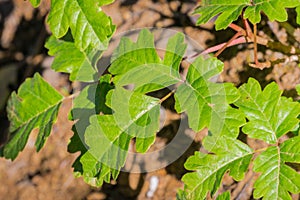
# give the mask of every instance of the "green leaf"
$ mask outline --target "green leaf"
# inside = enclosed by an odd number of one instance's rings
[[[300,136],[296,136],[298,137],[294,137],[288,140],[287,140],[280,145],[280,149],[281,157],[284,161],[285,162],[296,163],[300,163],[300,150],[299,146],[300,142]]]
[[[26,80],[20,87],[17,94],[13,92],[8,102],[7,111],[10,122],[10,131],[11,135],[7,144],[5,144],[3,151],[4,156],[7,158],[15,159],[19,152],[23,150],[25,146],[31,131],[36,128],[39,128],[39,130],[35,145],[38,151],[41,149],[50,133],[52,128],[53,123],[56,121],[58,110],[63,99],[63,97],[45,81],[42,78],[39,74],[35,74],[33,78]]]
[[[182,189],[179,189],[177,192],[176,196],[176,200],[186,200],[185,193]]]
[[[242,96],[235,104],[244,112],[249,121],[243,128],[243,132],[249,135],[250,137],[263,140],[269,144],[273,144],[277,143],[278,138],[295,128],[300,121],[296,118],[300,113],[300,104],[284,97],[281,97],[282,91],[280,91],[276,83],[272,83],[266,86],[266,88],[262,91],[258,82],[254,79],[250,78],[247,83],[239,88]]]
[[[254,0],[253,3],[254,5],[250,6],[249,5],[245,11],[244,16],[244,17],[249,19],[253,24],[259,23],[261,20],[261,12],[265,12],[263,13],[268,17],[270,21],[274,21],[275,20],[281,22],[286,21],[288,17],[287,13],[286,8],[293,8],[299,5],[300,5],[300,1],[298,0],[284,0],[286,1],[278,0]]]
[[[30,2],[34,7],[38,7],[40,3],[41,0],[30,0]]]
[[[187,46],[184,42],[184,36],[183,34],[179,32],[170,38],[168,41],[164,58],[163,63],[165,65],[170,67],[175,71],[173,72],[178,72],[180,64],[186,50]]]
[[[184,193],[185,199],[198,200],[205,199],[208,192],[212,195],[217,191],[220,186],[223,177],[226,172],[229,171],[231,176],[238,181],[243,179],[244,175],[247,170],[253,154],[252,150],[246,145],[239,141],[234,139],[230,139],[223,137],[221,141],[228,148],[226,153],[223,151],[218,151],[212,152],[215,154],[204,154],[200,152],[195,152],[194,156],[189,157],[185,164],[185,168],[189,170],[194,170],[195,172],[188,173],[184,175],[182,179],[185,184]]]
[[[95,48],[99,50],[104,50],[107,48],[109,40],[114,32],[116,27],[112,23],[111,18],[106,15],[101,9],[101,6],[110,3],[114,0],[51,0],[51,10],[47,21],[54,36],[57,38],[63,37],[67,32],[70,27],[77,48],[83,51],[89,47],[91,48]]]
[[[200,16],[197,22],[197,24],[202,24],[207,22],[217,15],[219,15],[216,21],[215,22],[216,30],[224,29],[228,27],[230,23],[231,23],[237,19],[245,6],[250,5],[250,0],[233,0],[229,1],[225,0],[205,0],[201,1],[201,6],[197,8],[194,12],[194,14],[200,14]]]
[[[296,21],[298,25],[299,24],[300,26],[300,7],[299,5],[296,9],[297,15]]]
[[[244,125],[246,122],[245,116],[244,115],[241,111],[236,109],[228,108],[227,113],[222,113],[219,115],[224,117],[224,119],[221,119],[217,116],[211,118],[214,122],[212,126],[211,126],[209,130],[210,134],[204,138],[203,143],[203,147],[210,152],[221,152],[225,154],[230,152],[229,148],[231,151],[233,147],[228,147],[225,145],[231,145],[228,143],[224,143],[223,140],[235,140],[238,136],[240,131],[240,127]],[[235,147],[241,148],[243,148],[242,147],[238,145]]]
[[[114,88],[113,87],[110,82],[112,76],[108,75],[103,75],[100,79],[98,83],[92,84],[85,87],[81,92],[73,101],[73,105],[72,109],[70,113],[70,119],[77,122],[73,125],[72,130],[74,134],[68,146],[68,152],[72,153],[81,152],[81,154],[73,164],[74,170],[77,176],[82,175],[83,171],[80,161],[82,155],[86,152],[88,148],[84,141],[84,134],[87,128],[90,124],[89,119],[93,115],[102,113],[105,114],[111,114],[112,110],[105,105],[107,92]]]
[[[86,181],[96,181],[95,183],[101,185],[103,181],[110,182],[110,173],[115,180],[121,168],[124,165],[127,154],[129,143],[131,139],[136,138],[135,142],[137,151],[142,153],[147,151],[150,145],[154,143],[155,135],[159,128],[159,122],[160,100],[152,97],[149,97],[142,94],[126,90],[122,88],[117,88],[110,91],[107,96],[107,103],[114,111],[113,115],[103,115],[97,116],[95,115],[90,117],[90,124],[87,128],[85,134],[85,143],[89,146],[89,150],[81,157],[80,161],[83,167],[83,175]]]
[[[300,95],[300,84],[296,85],[296,88],[295,88],[298,95]]]
[[[148,29],[144,29],[140,31],[139,36],[136,43],[132,42],[129,38],[125,37],[122,38],[118,47],[114,52],[111,61],[111,65],[109,70],[112,74],[116,75],[123,74],[135,67],[138,66],[149,63],[162,63],[155,49],[154,42],[154,37]],[[123,62],[125,62],[126,66],[125,69]]]
[[[124,166],[130,141],[133,137],[122,131],[118,126],[115,121],[114,117],[111,115],[97,116],[95,115],[90,118],[90,124],[86,130],[85,136],[86,142],[90,149],[81,157],[80,161],[83,167],[83,176],[85,181],[94,180],[97,186],[102,186],[103,181],[110,182],[110,174],[116,173],[114,177],[115,180],[118,174],[115,171],[119,172],[122,166]],[[106,179],[107,174],[109,174],[109,179]]]
[[[228,191],[226,192],[225,192],[220,195],[217,195],[219,196],[215,199],[218,200],[230,200],[231,199],[230,196],[230,192]]]
[[[114,82],[119,86],[134,84],[135,90],[140,92],[145,93],[160,89],[177,83],[181,81],[181,78],[179,72],[179,66],[186,48],[186,44],[184,44],[184,34],[178,33],[169,39],[166,49],[165,57],[163,61],[158,57],[154,44],[154,36],[146,28],[140,32],[137,42],[135,43],[126,38],[122,38],[120,43],[113,55],[111,67],[108,70],[116,77]]]
[[[132,136],[136,138],[136,150],[139,152],[146,152],[147,150],[154,141],[156,132],[158,131],[159,127],[160,103],[161,103],[159,99],[153,98],[139,93],[135,93],[121,88],[117,88],[117,89],[109,92],[107,96],[107,104],[113,109],[114,113],[113,115],[116,123],[123,131]]]
[[[286,141],[278,147],[272,146],[262,153],[255,159],[254,164],[254,172],[261,172],[260,177],[256,181],[254,185],[255,189],[253,194],[255,198],[272,199],[282,199],[287,200],[292,199],[289,192],[296,194],[300,192],[300,174],[293,169],[289,166],[285,164],[286,162],[295,163],[300,163],[300,150],[299,146],[300,138],[296,137]]]
[[[300,125],[299,123],[297,128],[296,126],[294,130],[292,130],[292,131],[294,135],[299,135],[300,131]],[[300,95],[300,84],[296,85],[296,88],[295,88],[298,95],[299,97]],[[299,114],[298,119],[300,119],[300,115]],[[299,99],[298,102],[300,103]]]
[[[287,20],[287,13],[286,8],[292,8],[300,5],[299,0],[289,0],[285,1],[279,0],[230,0],[232,1],[224,0],[203,0],[200,7],[195,10],[194,14],[201,14],[196,24],[202,24],[207,22],[213,18],[213,17],[217,17],[217,20],[215,22],[216,30],[224,29],[228,27],[232,22],[238,19],[242,12],[245,7],[244,17],[254,24],[261,22],[261,12],[265,13],[271,21],[276,20],[281,22]]]
[[[175,101],[176,99],[175,107],[178,113],[186,111],[189,118],[189,125],[194,131],[198,131],[206,127],[208,127],[214,133],[222,132],[223,130],[230,129],[233,131],[237,129],[239,122],[234,122],[235,117],[240,116],[235,109],[233,109],[228,105],[234,102],[239,98],[238,90],[230,83],[214,83],[210,81],[211,78],[219,74],[223,68],[223,63],[215,58],[212,58],[205,60],[201,57],[199,57],[190,65],[185,83],[181,84],[178,88],[175,94]]]
[[[75,81],[92,82],[98,79],[97,68],[97,62],[100,57],[102,52],[97,50],[98,49],[93,49],[89,48],[83,51],[77,48],[73,42],[69,42],[61,40],[59,40],[52,36],[46,43],[45,47],[49,49],[48,54],[55,57],[51,67],[57,72],[61,72],[70,73],[70,80]]]
[[[248,146],[236,139],[239,133],[239,127],[245,124],[245,115],[239,110],[231,108],[229,104],[234,102],[239,98],[239,94],[236,88],[231,84],[215,83],[208,81],[213,77],[219,74],[223,68],[223,63],[214,58],[204,60],[200,57],[190,66],[185,83],[179,86],[175,94],[175,107],[178,112],[187,111],[190,126],[193,130],[198,131],[207,126],[210,132],[203,140],[203,147],[212,154],[205,154],[196,151],[195,156],[190,157],[185,164],[186,169],[196,171],[194,172],[185,174],[182,179],[185,184],[185,189],[178,194],[178,199],[205,199],[209,191],[212,195],[217,191],[221,183],[223,175],[228,171],[235,180],[242,180],[251,160],[253,152]]]

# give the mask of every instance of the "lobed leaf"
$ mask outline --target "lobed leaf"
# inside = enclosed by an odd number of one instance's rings
[[[199,57],[190,65],[185,82],[179,86],[175,94],[175,108],[178,113],[186,111],[189,118],[189,125],[195,132],[207,127],[215,133],[224,131],[229,128],[231,131],[237,130],[238,124],[241,122],[234,122],[236,117],[240,116],[239,112],[233,109],[228,105],[234,102],[239,98],[238,90],[230,83],[213,83],[208,80],[217,75],[223,70],[223,63],[215,58],[205,60],[201,57]]]
[[[25,146],[31,131],[36,128],[39,128],[39,130],[35,145],[38,151],[41,149],[50,133],[52,128],[53,123],[56,121],[58,111],[62,101],[63,97],[45,81],[42,78],[39,74],[35,74],[33,78],[28,79],[19,87],[18,93],[13,92],[8,102],[7,109],[8,117],[11,123],[9,130],[11,134],[9,140],[3,148],[3,154],[5,158],[15,159],[19,152],[23,150]]]
[[[115,122],[112,115],[97,116],[95,115],[90,117],[90,125],[86,128],[85,138],[86,142],[90,149],[81,157],[80,161],[82,165],[83,169],[83,176],[86,181],[90,179],[96,181],[96,185],[98,186],[102,185],[103,181],[109,182],[112,174],[115,180],[122,166],[124,166],[130,141],[133,137],[131,136],[121,130]]]
[[[73,164],[74,170],[76,176],[82,176],[83,172],[82,165],[80,162],[81,156],[87,151],[88,147],[85,142],[84,136],[87,128],[90,124],[89,119],[91,116],[96,115],[101,113],[106,114],[111,114],[112,110],[105,105],[106,98],[107,92],[114,88],[113,87],[110,82],[112,77],[109,75],[105,75],[100,78],[99,83],[92,84],[85,87],[81,92],[73,101],[73,105],[72,109],[70,113],[70,119],[77,122],[73,125],[72,130],[74,134],[72,137],[68,146],[68,152],[73,153],[77,152],[81,152],[81,154],[76,160]]]
[[[215,126],[207,127],[215,131],[211,134],[210,132],[203,140],[203,147],[211,153],[205,154],[197,151],[194,156],[190,157],[185,164],[186,169],[195,171],[182,176],[185,184],[184,190],[179,192],[178,199],[205,199],[209,191],[212,197],[220,186],[224,174],[229,170],[229,175],[233,177],[236,181],[242,180],[252,158],[254,153],[248,146],[237,139],[239,131],[233,128],[222,129],[214,130]],[[278,143],[278,138],[294,128],[299,123],[297,117],[300,112],[299,104],[281,96],[282,93],[274,82],[270,84],[262,91],[259,84],[256,80],[250,78],[248,82],[239,88],[241,95],[240,99],[235,103],[250,121],[244,125],[242,130],[250,136],[254,136],[258,139],[265,139],[270,142],[268,139],[274,137],[275,142]],[[300,163],[300,148],[298,148],[300,137],[296,137],[287,140],[278,146],[270,146],[257,157],[254,162],[254,171],[262,173],[255,183],[254,197],[268,199],[291,199],[289,193],[299,193],[300,189],[300,175],[285,163]],[[245,124],[244,115],[240,114],[238,118],[242,118],[239,122],[237,119],[232,127],[239,127]],[[187,82],[202,77],[195,75],[187,76]],[[202,71],[207,71],[203,66]],[[233,117],[237,118],[238,112]],[[211,72],[210,74],[215,75],[216,73]],[[189,96],[188,100],[193,99]],[[206,91],[203,89],[197,91]],[[224,124],[230,124],[229,122]]]
[[[89,150],[81,157],[80,161],[83,168],[83,175],[86,181],[94,181],[97,185],[101,185],[104,181],[109,182],[111,174],[115,180],[124,163],[127,155],[128,147],[131,139],[136,138],[136,150],[139,152],[146,152],[155,139],[155,135],[159,128],[159,120],[160,100],[120,88],[116,88],[108,93],[107,98],[107,105],[113,109],[114,113],[111,115],[94,115],[90,117],[90,124],[87,128],[85,134],[85,143],[89,146]]]
[[[293,8],[299,6],[300,4],[299,0],[289,0],[285,1],[279,0],[226,0],[202,0],[200,6],[195,10],[194,14],[201,14],[196,24],[202,24],[207,22],[215,17],[217,18],[215,22],[216,30],[224,29],[226,28],[241,15],[243,10],[245,10],[243,18],[248,19],[254,24],[261,22],[261,13],[266,14],[271,21],[276,20],[281,22],[287,20],[287,13],[286,8]]]
[[[112,20],[101,10],[101,6],[113,2],[113,0],[51,0],[51,10],[47,21],[53,34],[56,38],[60,38],[64,36],[70,27],[75,43],[76,47],[82,51],[88,48],[103,50],[107,48],[109,40],[112,36],[115,30],[115,26],[112,24]]]
[[[253,194],[255,198],[272,199],[285,199],[287,200],[292,199],[289,193],[290,192],[295,194],[300,192],[300,174],[293,169],[289,166],[285,164],[286,162],[293,163],[300,163],[299,157],[300,153],[299,143],[300,141],[299,137],[295,137],[284,142],[279,147],[273,146],[270,147],[256,158],[254,162],[254,171],[261,172],[260,176],[256,181],[254,185],[255,190]]]
[[[258,82],[254,79],[250,78],[247,83],[239,88],[241,94],[241,98],[235,103],[245,114],[249,121],[243,128],[243,132],[249,135],[250,137],[263,140],[270,144],[275,144],[281,136],[292,130],[296,127],[299,122],[297,117],[300,113],[300,104],[284,97],[281,97],[282,91],[280,91],[276,83],[272,83],[266,86],[266,88],[262,91]]]
[[[244,175],[247,170],[253,154],[253,151],[246,145],[239,141],[235,139],[230,139],[223,136],[222,141],[228,148],[228,152],[217,151],[213,152],[215,154],[204,154],[200,152],[195,152],[194,156],[189,157],[185,164],[185,168],[189,170],[194,170],[195,172],[188,173],[183,176],[182,180],[184,181],[185,185],[183,194],[180,195],[185,197],[182,199],[190,199],[192,200],[197,199],[201,200],[206,198],[208,191],[213,196],[220,186],[223,177],[226,172],[229,171],[231,176],[238,181],[243,179]]]
[[[109,92],[107,96],[107,105],[112,108],[115,122],[123,131],[132,136],[136,138],[136,150],[139,152],[146,152],[147,150],[154,141],[156,132],[159,130],[159,126],[160,100],[155,98],[150,97],[142,94],[126,90],[122,88],[117,88]]]
[[[183,57],[186,50],[187,46],[184,42],[184,36],[182,33],[178,32],[178,33],[171,37],[168,41],[164,58],[163,63],[164,65],[168,66],[174,70],[170,72],[177,72],[179,71],[179,67]]]
[[[124,37],[122,38],[118,47],[114,52],[111,61],[111,65],[109,70],[112,74],[116,75],[123,74],[135,67],[143,64],[150,63],[160,63],[160,59],[155,49],[154,42],[154,38],[150,31],[146,29],[140,30],[140,32],[136,43],[132,42],[129,38]],[[125,69],[122,63],[125,62],[126,64]]]
[[[51,67],[54,71],[61,72],[69,73],[71,77],[69,77],[71,81],[75,81],[92,82],[98,79],[97,68],[97,62],[100,57],[102,52],[97,50],[98,49],[93,49],[89,48],[85,50],[81,50],[77,48],[73,42],[63,41],[64,40],[59,40],[52,36],[46,43],[45,47],[49,49],[48,54],[55,57]]]
[[[121,86],[132,84],[135,86],[135,91],[145,93],[160,89],[172,85],[181,81],[181,78],[179,72],[179,66],[184,54],[186,48],[186,44],[184,44],[184,34],[178,33],[169,39],[166,49],[165,57],[163,61],[161,60],[156,51],[154,44],[154,36],[147,29],[143,29],[140,33],[136,43],[133,42],[127,38],[122,38],[120,43],[113,55],[112,59],[112,63],[109,70],[113,75],[116,75],[115,80],[116,85]]]
[[[206,23],[213,18],[217,16],[218,16],[215,22],[215,26],[216,30],[224,29],[228,27],[230,23],[238,19],[238,18],[242,12],[243,8],[250,5],[250,0],[229,0],[231,1],[225,0],[202,0],[201,2],[201,6],[196,9],[195,8],[194,14],[200,14],[200,16],[197,22],[197,24],[201,24]]]
[[[244,17],[248,19],[254,24],[259,23],[261,20],[261,12],[262,12],[268,17],[270,21],[274,21],[275,20],[281,22],[285,21],[288,19],[288,15],[286,9],[287,8],[292,8],[296,7],[300,5],[300,1],[298,0],[288,0],[284,1],[280,0],[253,0],[253,5],[247,7],[244,14]]]

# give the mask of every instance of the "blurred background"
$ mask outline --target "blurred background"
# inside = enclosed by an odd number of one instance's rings
[[[129,199],[175,199],[176,191],[184,186],[180,179],[186,171],[183,167],[186,158],[201,147],[201,140],[207,131],[200,132],[191,146],[184,155],[168,167],[151,173],[137,174],[121,173],[117,181],[113,181],[109,184],[104,184],[102,188],[95,188],[85,184],[82,178],[74,178],[71,166],[77,155],[67,153],[67,145],[72,133],[71,129],[72,123],[68,121],[68,112],[71,107],[71,100],[63,102],[58,116],[58,120],[45,146],[39,153],[35,152],[34,142],[35,132],[31,135],[24,151],[20,153],[14,162],[0,158],[0,200],[29,199],[91,199],[95,200],[108,199],[116,200]],[[51,70],[52,58],[48,56],[44,44],[50,33],[45,21],[50,7],[50,0],[43,0],[39,8],[34,9],[28,1],[20,0],[0,0],[0,139],[0,146],[6,141],[9,124],[6,115],[6,103],[11,92],[18,89],[21,83],[27,78],[38,72],[54,87],[65,96],[80,88],[77,83],[69,83],[67,74],[57,73]],[[117,26],[117,34],[129,30],[146,27],[161,27],[170,28],[184,33],[197,42],[202,49],[227,41],[234,35],[234,31],[229,30],[216,32],[212,23],[199,26],[195,26],[196,16],[190,16],[197,4],[197,0],[117,0],[112,4],[103,8]],[[252,45],[240,45],[226,49],[219,57],[225,64],[224,72],[219,76],[219,81],[232,82],[238,86],[247,81],[248,77],[254,77],[260,81],[263,86],[272,81],[276,81],[287,96],[296,97],[295,85],[300,83],[300,71],[296,61],[289,60],[286,55],[260,47],[259,59],[277,61],[271,67],[261,70],[249,67],[248,63],[253,61]],[[261,37],[271,38],[285,44],[300,45],[300,31],[293,18],[295,14],[294,10],[289,10],[291,17],[287,23],[294,29],[292,35],[286,29],[284,25],[276,22],[269,22],[264,18],[259,28]],[[172,100],[166,106],[168,125],[158,134],[158,138],[153,148],[157,148],[161,145],[169,142],[178,128],[178,121],[179,117],[173,110]],[[251,199],[253,181],[250,179],[237,183],[226,175],[221,190],[231,190],[234,199]],[[239,19],[236,24],[243,24]],[[108,50],[107,55],[112,53]]]

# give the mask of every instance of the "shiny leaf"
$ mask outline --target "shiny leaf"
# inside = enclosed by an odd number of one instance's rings
[[[243,9],[245,9],[243,18],[251,20],[249,21],[255,24],[261,22],[261,14],[262,12],[267,15],[270,20],[272,21],[276,20],[281,22],[287,20],[287,13],[286,8],[293,8],[299,6],[300,4],[299,0],[289,0],[285,1],[279,0],[221,0],[202,0],[200,6],[195,10],[194,14],[201,14],[196,24],[202,24],[207,22],[213,18],[216,17],[215,25],[217,30],[224,29],[226,28],[242,14]]]
[[[48,54],[54,56],[55,56],[54,60],[51,66],[55,71],[60,72],[70,73],[70,80],[73,81],[78,80],[76,81],[91,82],[98,80],[97,68],[96,64],[102,52],[95,49],[87,49],[83,51],[77,48],[73,42],[69,42],[61,40],[59,40],[52,36],[46,43],[45,47],[49,49]]]
[[[289,166],[285,164],[286,162],[293,163],[300,163],[300,151],[299,144],[300,140],[299,137],[295,137],[286,141],[278,147],[272,146],[262,153],[255,159],[254,164],[254,171],[262,173],[256,181],[254,185],[254,197],[259,198],[263,197],[263,199],[282,199],[287,200],[292,199],[289,193],[290,192],[295,194],[300,192],[300,174],[293,169]]]
[[[109,40],[114,32],[116,27],[112,23],[111,18],[106,15],[101,9],[101,6],[110,3],[114,0],[51,0],[51,10],[47,21],[53,34],[56,38],[60,38],[64,36],[70,28],[77,48],[83,51],[89,47],[94,49],[103,50],[107,48]]]
[[[261,21],[261,12],[263,12],[268,17],[270,21],[274,21],[275,20],[281,22],[285,21],[288,19],[288,15],[286,9],[287,8],[293,8],[300,5],[300,1],[298,0],[284,0],[286,1],[278,0],[253,0],[254,5],[248,6],[246,10],[245,9],[244,17],[249,19],[253,24],[258,23]]]
[[[214,133],[225,131],[227,128],[232,130],[228,132],[233,132],[238,129],[240,124],[239,119],[235,118],[240,116],[239,112],[233,109],[228,105],[234,102],[239,98],[238,90],[230,83],[215,83],[210,81],[211,78],[219,74],[223,68],[223,63],[215,58],[204,60],[201,56],[194,61],[189,68],[185,82],[179,86],[175,94],[176,102],[175,107],[178,113],[186,111],[189,118],[189,125],[194,131],[198,131],[206,127],[208,127]]]
[[[169,39],[166,49],[165,57],[163,61],[159,58],[154,45],[154,36],[146,28],[139,33],[139,37],[135,43],[125,37],[123,37],[118,47],[113,54],[112,63],[109,71],[114,75],[116,75],[114,82],[119,86],[123,86],[131,84],[134,84],[135,90],[140,92],[145,93],[164,88],[174,84],[180,82],[181,78],[179,74],[179,66],[186,48],[186,44],[184,44],[184,38],[183,34],[179,33],[176,34]]]
[[[107,92],[114,88],[110,83],[111,77],[110,75],[105,75],[101,77],[98,83],[92,84],[85,87],[80,93],[73,101],[73,105],[70,114],[70,119],[77,122],[73,125],[72,130],[74,133],[68,145],[68,151],[71,153],[81,152],[81,154],[73,164],[74,170],[76,176],[82,176],[83,172],[82,166],[80,162],[81,156],[87,151],[88,147],[85,143],[84,136],[87,128],[90,124],[89,119],[91,116],[96,115],[101,113],[106,114],[111,114],[112,110],[105,105]]]
[[[242,96],[235,104],[244,112],[249,121],[243,128],[243,132],[249,135],[250,137],[263,140],[268,143],[273,144],[277,143],[278,139],[283,135],[292,130],[296,127],[299,122],[297,117],[300,113],[300,104],[284,97],[281,97],[282,91],[279,90],[277,84],[273,83],[267,85],[265,89],[262,91],[258,82],[254,79],[250,78],[247,83],[239,88]]]
[[[197,22],[197,24],[202,24],[207,22],[213,18],[217,16],[218,17],[216,21],[215,22],[216,30],[224,29],[228,27],[230,23],[238,19],[244,7],[248,6],[246,5],[251,5],[249,0],[229,0],[231,1],[225,0],[202,0],[200,6],[194,12],[194,14],[200,14],[200,16]]]
[[[50,133],[52,128],[53,123],[56,121],[58,111],[62,101],[63,97],[42,78],[39,74],[35,74],[33,78],[28,78],[20,87],[17,93],[13,92],[8,102],[7,111],[10,122],[10,132],[11,134],[8,142],[3,148],[3,155],[7,158],[15,159],[19,152],[23,150],[30,134],[33,129],[39,128],[39,130],[35,145],[38,151],[41,149]]]
[[[229,139],[223,136],[222,143],[226,145],[227,149],[227,154],[223,151],[218,152],[218,151],[212,152],[215,154],[204,154],[200,152],[195,152],[194,156],[189,157],[185,164],[185,168],[189,170],[194,170],[194,172],[188,173],[184,175],[182,179],[185,184],[185,186],[183,194],[185,198],[182,199],[198,200],[205,199],[208,192],[212,195],[217,191],[220,186],[223,177],[226,172],[229,171],[231,176],[238,181],[242,180],[246,171],[248,170],[248,166],[251,160],[253,153],[251,149],[246,145],[235,139]]]
[[[115,179],[124,163],[127,155],[128,146],[131,139],[136,138],[135,142],[136,150],[139,152],[146,152],[153,143],[155,138],[155,135],[159,128],[159,119],[160,103],[159,99],[152,98],[139,93],[126,90],[122,88],[117,88],[110,91],[107,96],[107,105],[113,109],[113,115],[90,116],[90,124],[87,128],[85,134],[85,143],[89,146],[89,150],[81,157],[80,161],[83,167],[83,175],[86,180],[90,181],[92,180],[101,185],[103,181],[110,182],[110,174]]]

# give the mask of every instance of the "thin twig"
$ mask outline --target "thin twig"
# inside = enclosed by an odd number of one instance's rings
[[[229,28],[230,28],[237,32],[242,32],[243,35],[246,35],[246,31],[241,27],[235,24],[231,23],[229,26]]]
[[[160,104],[166,100],[173,94],[175,93],[176,89],[173,89],[173,90],[161,99],[160,99],[159,103],[160,101]]]
[[[195,57],[200,54],[200,55],[204,55],[217,51],[223,47],[226,43],[222,43],[222,44],[217,45],[209,48],[205,50],[200,53],[198,53],[192,56],[192,58]],[[247,42],[245,38],[244,37],[240,37],[234,40],[229,44],[228,44],[227,48],[228,47],[234,46],[239,44],[243,44]]]
[[[220,49],[218,51],[214,56],[214,57],[218,57],[231,43],[239,37],[243,35],[241,32],[237,32],[228,42],[224,44],[224,46]]]
[[[222,51],[228,47],[234,46],[239,44],[243,44],[253,42],[254,44],[254,50],[255,64],[251,64],[251,66],[257,67],[259,64],[263,64],[258,62],[257,50],[257,44],[265,46],[274,51],[280,52],[285,54],[288,55],[300,55],[300,48],[298,48],[294,46],[287,46],[279,42],[275,42],[259,36],[257,34],[257,27],[258,26],[254,25],[254,32],[256,33],[253,33],[249,24],[247,20],[244,20],[245,29],[233,23],[229,25],[230,28],[238,32],[237,34],[239,34],[244,37],[238,37],[235,35],[232,39],[231,37],[231,41],[224,43],[208,48],[204,51],[193,54],[194,55],[184,57],[183,60],[190,59],[194,58],[200,55],[204,55],[218,51],[221,51],[214,56],[218,56]],[[260,66],[261,69],[265,66]]]
[[[255,23],[253,28],[254,30],[254,39],[253,37],[254,41],[254,56],[255,64],[258,65],[259,65],[257,51],[258,51],[257,44],[257,36],[256,38],[257,34],[257,26]]]
[[[76,97],[80,94],[80,91],[79,91],[75,93],[66,97],[63,98],[65,99],[72,99]]]

